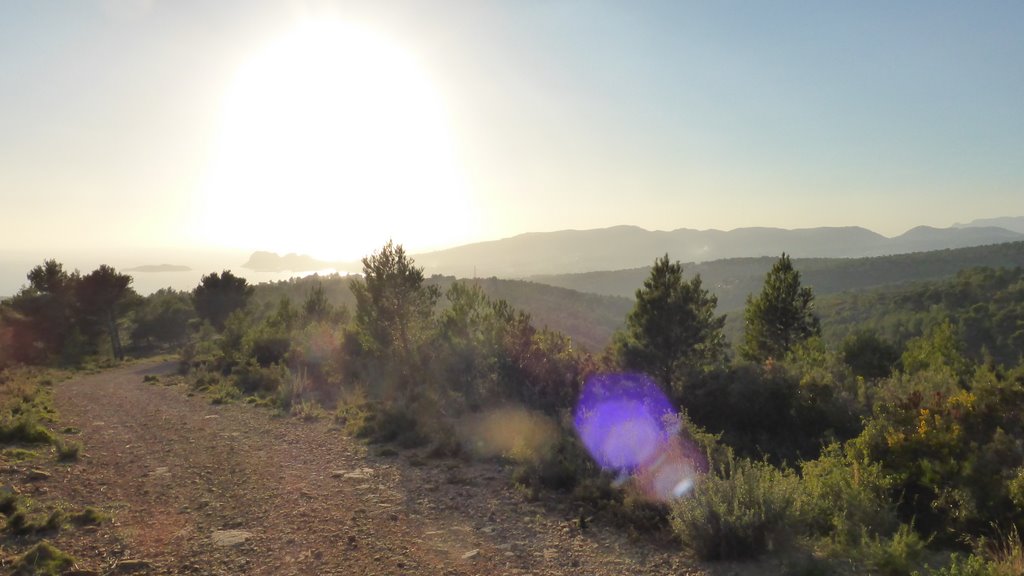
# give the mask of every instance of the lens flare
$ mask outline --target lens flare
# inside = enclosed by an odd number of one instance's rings
[[[502,456],[518,461],[542,460],[555,445],[558,435],[557,425],[549,418],[540,413],[517,406],[507,406],[475,415],[460,423],[460,434],[463,444],[472,453],[480,457]]]
[[[603,469],[617,473],[622,484],[627,479],[648,498],[664,501],[683,496],[692,489],[696,472],[701,465],[695,461],[693,447],[680,436],[680,417],[655,381],[643,374],[599,374],[590,378],[584,385],[574,416],[574,424],[581,441],[595,460]]]

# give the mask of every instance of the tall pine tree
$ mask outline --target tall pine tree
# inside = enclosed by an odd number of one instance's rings
[[[748,296],[744,317],[745,321],[744,341],[740,348],[742,357],[753,362],[763,362],[769,359],[781,359],[799,342],[820,334],[820,323],[813,311],[813,291],[801,285],[799,272],[794,269],[789,256],[784,252],[766,276],[761,294],[756,297]]]
[[[689,281],[684,280],[682,266],[679,262],[671,263],[667,254],[656,260],[649,276],[636,294],[636,302],[626,321],[626,328],[616,335],[615,352],[624,368],[647,373],[671,390],[678,393],[688,379],[723,363],[725,355],[725,341],[722,330],[726,316],[715,316],[717,298],[702,287],[699,274]]]

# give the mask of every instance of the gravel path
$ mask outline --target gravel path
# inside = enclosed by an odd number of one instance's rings
[[[569,509],[555,500],[526,502],[509,487],[508,472],[498,464],[423,459],[410,450],[391,458],[376,456],[323,421],[305,422],[246,405],[211,405],[205,397],[189,395],[182,385],[167,386],[175,367],[174,363],[137,365],[56,384],[56,402],[62,425],[78,428],[84,448],[79,463],[53,467],[52,476],[38,489],[50,500],[62,500],[78,508],[87,504],[111,513],[113,520],[99,526],[67,530],[52,538],[56,545],[80,559],[81,574],[112,572],[164,574],[443,574],[447,575],[504,574],[705,574],[672,550],[628,537],[619,529],[594,524],[581,534]],[[149,373],[161,377],[161,383],[143,383]]]

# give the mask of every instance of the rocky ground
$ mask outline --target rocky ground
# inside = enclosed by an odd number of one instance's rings
[[[206,397],[189,395],[183,385],[172,385],[174,363],[149,363],[56,383],[55,396],[61,426],[75,427],[84,449],[77,463],[41,465],[49,475],[32,479],[16,466],[8,467],[6,482],[33,499],[78,509],[92,505],[111,517],[98,525],[63,530],[44,537],[77,559],[78,574],[137,573],[162,574],[421,574],[428,575],[567,574],[610,575],[637,574],[730,574],[750,572],[753,567],[722,566],[698,567],[672,546],[628,536],[622,529],[593,522],[582,532],[573,510],[553,494],[531,503],[513,489],[501,464],[427,459],[408,449],[388,458],[341,434],[327,419],[307,422],[243,404],[212,405]],[[143,382],[146,374],[159,376],[158,382]]]

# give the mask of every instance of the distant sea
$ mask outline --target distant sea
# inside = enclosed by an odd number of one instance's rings
[[[168,258],[164,255],[155,259],[147,256],[135,257],[120,255],[100,261],[91,256],[62,258],[58,255],[33,257],[22,254],[7,254],[0,252],[0,299],[12,296],[28,283],[26,276],[32,268],[43,263],[48,258],[56,258],[69,271],[79,270],[84,275],[104,263],[114,266],[118,271],[131,275],[133,279],[132,287],[141,295],[147,295],[163,288],[171,288],[177,290],[191,290],[198,285],[203,275],[228,269],[237,276],[244,277],[252,284],[281,281],[315,274],[326,275],[337,273],[344,275],[346,271],[331,269],[291,272],[258,272],[242,268],[241,264],[247,259],[248,254],[206,255],[200,257]],[[162,264],[188,266],[191,270],[183,271],[153,272],[127,271],[137,266]]]
[[[176,290],[191,290],[199,284],[202,276],[218,270],[195,270],[170,272],[125,272],[133,277],[133,287],[139,294],[147,295],[163,288],[172,288]],[[313,274],[328,275],[336,273],[345,274],[345,272],[331,269],[295,272],[257,272],[239,267],[234,267],[230,269],[234,275],[246,278],[250,284],[283,281],[293,278],[309,276]]]

